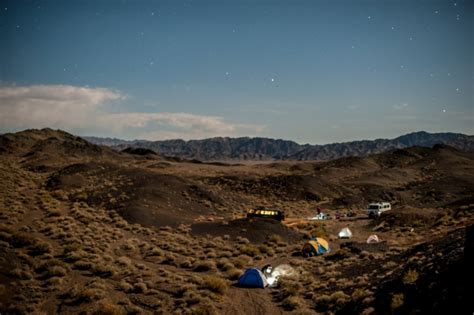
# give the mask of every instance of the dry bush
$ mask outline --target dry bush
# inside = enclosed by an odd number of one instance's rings
[[[241,244],[249,244],[250,242],[247,238],[239,236],[237,236],[236,239],[236,243]]]
[[[232,252],[227,250],[223,250],[225,251],[219,251],[216,253],[216,257],[219,258],[228,258],[232,257]]]
[[[209,290],[213,292],[221,295],[225,294],[229,287],[229,282],[222,278],[217,276],[211,275],[207,275],[209,276],[204,276],[202,279],[201,288]]]
[[[92,315],[120,315],[125,314],[125,313],[122,307],[108,300],[101,300],[97,305],[92,312]]]
[[[281,304],[286,310],[292,311],[301,308],[303,304],[303,300],[299,297],[295,296],[289,296],[282,301]]]
[[[375,309],[373,307],[369,307],[365,309],[364,309],[361,314],[362,315],[371,315],[375,314]]]
[[[244,255],[241,255],[237,257],[231,259],[231,261],[234,265],[234,266],[238,268],[242,268],[249,264],[250,263],[252,259],[248,256]]]
[[[192,268],[193,266],[193,261],[189,258],[181,258],[177,261],[177,265],[181,268]]]
[[[45,276],[48,278],[57,277],[63,277],[68,274],[66,273],[68,272],[67,269],[61,266],[59,266],[55,265],[57,266],[52,266],[48,267],[47,271]]]
[[[90,269],[94,275],[101,276],[99,277],[106,278],[111,277],[117,274],[117,270],[114,266],[109,264],[105,264],[104,262],[99,262],[97,263],[92,265],[92,268]]]
[[[33,276],[30,271],[18,268],[15,268],[9,272],[10,276],[23,280],[33,279],[32,278]]]
[[[257,256],[260,252],[259,248],[252,244],[246,244],[248,245],[241,246],[239,249],[240,253],[248,256],[253,257]]]
[[[239,269],[235,268],[232,268],[226,272],[226,277],[230,280],[237,280],[242,275],[243,271]]]
[[[228,271],[235,268],[234,264],[233,264],[230,262],[227,262],[223,263],[223,264],[219,266],[219,269],[223,271]]]
[[[194,269],[193,270],[197,272],[201,272],[212,271],[216,270],[216,265],[214,261],[198,261],[195,265]]]
[[[361,300],[365,299],[365,298],[373,295],[372,291],[368,290],[369,289],[358,288],[354,290],[351,296],[353,300]]]
[[[297,296],[302,287],[301,283],[297,277],[280,277],[278,283],[278,292],[277,297],[280,301],[288,297],[293,296]]]
[[[406,284],[412,284],[416,282],[419,276],[418,272],[415,270],[410,269],[404,274],[403,279],[403,283]]]
[[[117,266],[118,265],[122,267],[130,267],[131,263],[131,259],[125,256],[122,256],[116,259]]]
[[[118,285],[118,289],[123,291],[126,292],[131,292],[133,290],[133,286],[131,284],[124,280],[122,280]]]
[[[146,293],[148,288],[146,284],[143,282],[138,282],[133,285],[133,292],[138,293]]]
[[[400,307],[404,304],[404,294],[402,293],[398,294],[394,294],[392,297],[391,303],[391,307],[392,309],[396,309]]]

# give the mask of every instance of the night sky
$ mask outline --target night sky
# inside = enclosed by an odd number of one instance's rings
[[[301,143],[325,143],[364,139],[390,138],[414,131],[474,133],[474,1],[399,0],[353,1],[107,1],[0,1],[0,132],[46,127],[59,128],[80,135],[110,136],[127,139],[196,139],[220,136],[259,136],[294,140]]]

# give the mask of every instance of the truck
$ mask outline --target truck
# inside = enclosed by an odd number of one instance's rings
[[[391,210],[391,204],[388,202],[379,202],[377,203],[372,203],[368,205],[367,209],[367,213],[370,219],[371,218],[376,218],[380,216],[383,212]]]

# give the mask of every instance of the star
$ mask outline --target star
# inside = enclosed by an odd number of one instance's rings
[[[456,91],[459,92],[461,90],[458,88],[456,88]]]
[[[368,16],[367,19],[369,20],[373,17],[370,16]]]
[[[412,41],[413,39],[413,37],[409,37],[409,40]]]
[[[20,25],[16,25],[16,28],[19,29],[20,27]]]
[[[440,12],[437,10],[433,12],[436,14],[438,14]]]
[[[393,30],[396,28],[393,26],[390,28]]]
[[[457,14],[456,19],[457,20],[459,21],[460,19],[460,14]]]
[[[273,78],[271,78],[271,82],[274,82],[276,80]]]
[[[6,7],[3,9],[6,11],[9,9]]]
[[[228,76],[229,74],[229,72],[225,72],[225,75]]]
[[[446,113],[446,109],[441,110],[444,112],[442,113]]]
[[[154,65],[154,61],[152,61],[149,63],[151,67],[152,66]]]
[[[353,45],[350,47],[353,49],[356,47]]]
[[[154,16],[155,13],[153,12],[151,12],[151,16]]]
[[[400,65],[400,68],[403,69],[404,69],[404,65]]]
[[[454,6],[458,6],[457,5],[456,1],[455,3],[453,3]]]

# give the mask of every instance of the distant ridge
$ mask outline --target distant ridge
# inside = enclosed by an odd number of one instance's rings
[[[252,160],[330,160],[350,156],[362,156],[415,146],[432,147],[437,144],[445,144],[463,151],[474,151],[474,136],[457,133],[430,133],[422,131],[410,133],[393,139],[383,139],[355,141],[322,145],[299,144],[293,141],[279,139],[242,137],[238,138],[221,137],[199,140],[169,140],[157,141],[137,140],[129,141],[112,138],[82,137],[93,144],[109,146],[118,150],[129,148],[142,148],[151,150],[162,155],[187,159],[193,159],[205,161]]]

